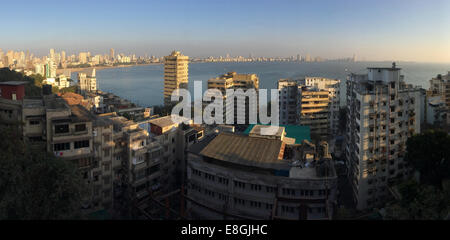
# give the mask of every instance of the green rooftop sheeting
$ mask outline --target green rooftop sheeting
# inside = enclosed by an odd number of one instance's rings
[[[309,126],[291,125],[280,125],[280,126],[285,128],[286,136],[287,137],[296,139],[295,142],[297,144],[301,144],[303,140],[306,140],[311,141],[310,134],[310,128]],[[248,135],[256,124],[251,124],[244,132],[244,134]],[[267,124],[258,124],[261,125],[269,125]]]

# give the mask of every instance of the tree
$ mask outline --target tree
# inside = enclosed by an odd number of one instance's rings
[[[84,183],[76,167],[71,163],[39,151],[34,151],[25,145],[20,139],[18,133],[8,129],[0,129],[0,144],[2,147],[0,150],[0,219],[71,219],[80,217],[81,197],[84,193]]]
[[[42,85],[42,76],[38,75],[24,76],[22,73],[11,70],[8,68],[0,68],[0,82],[11,81],[23,81],[28,82],[25,86],[25,95],[30,96],[40,96],[42,93],[41,87]]]
[[[450,136],[445,132],[438,130],[430,130],[418,135],[413,136],[407,140],[407,151],[405,159],[413,168],[420,172],[420,177],[421,183],[434,185],[435,186],[441,188],[442,180],[450,178]]]
[[[432,220],[445,219],[450,212],[450,207],[448,203],[450,202],[450,184],[444,184],[442,190],[432,185],[421,185],[413,180],[409,180],[398,185],[398,190],[401,196],[401,200],[387,206],[386,209],[386,219],[407,220],[407,219],[418,220]]]
[[[77,93],[78,91],[78,86],[72,86],[68,87],[59,89],[59,93],[68,93],[66,92]]]

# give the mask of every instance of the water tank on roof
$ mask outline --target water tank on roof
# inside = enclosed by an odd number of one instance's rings
[[[52,93],[52,85],[44,84],[42,88],[43,90],[43,95],[51,95]]]

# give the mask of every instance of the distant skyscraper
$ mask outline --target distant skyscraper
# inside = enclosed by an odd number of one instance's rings
[[[305,60],[306,62],[310,62],[311,61],[311,57],[310,54],[306,54]]]
[[[297,54],[297,61],[301,61],[301,57],[300,54]]]
[[[112,61],[115,57],[114,58],[115,54],[115,51],[112,47],[110,50],[110,57]]]
[[[188,81],[188,67],[189,57],[183,55],[178,51],[174,51],[168,56],[164,56],[164,104],[168,106],[171,102],[171,96],[173,91],[177,89],[182,88],[187,89]]]
[[[54,49],[50,49],[50,53],[49,58],[54,61],[55,59],[55,53]]]
[[[87,63],[88,55],[86,52],[80,52],[79,55],[79,62],[82,64]]]
[[[66,58],[66,53],[67,52],[63,51],[61,53],[61,62],[65,62]]]

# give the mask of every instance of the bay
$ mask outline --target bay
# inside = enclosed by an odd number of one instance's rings
[[[309,76],[333,78],[341,80],[341,104],[345,105],[345,81],[348,73],[366,73],[367,67],[391,67],[392,62],[342,62],[328,61],[324,62],[256,62],[234,63],[189,63],[189,82],[188,86],[193,99],[193,92],[194,81],[201,81],[203,85],[203,92],[207,86],[207,80],[225,73],[233,71],[240,73],[253,73],[257,74],[260,80],[260,89],[276,89],[278,80],[282,78],[292,78],[294,79]],[[130,100],[141,106],[148,106],[161,105],[163,102],[163,64],[158,65],[146,65],[121,68],[113,68],[97,70],[97,80],[100,90],[114,93],[119,96]],[[405,80],[408,84],[419,85],[425,88],[429,88],[429,80],[439,74],[446,74],[450,69],[450,64],[425,63],[403,62],[397,62],[397,67],[402,68],[402,75],[405,75]],[[72,73],[72,79],[76,79],[76,73]]]

